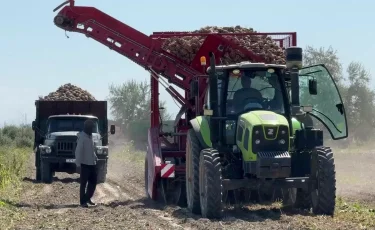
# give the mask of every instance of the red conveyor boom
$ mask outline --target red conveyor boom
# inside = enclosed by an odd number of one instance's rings
[[[161,42],[156,40],[125,24],[93,7],[71,6],[65,6],[54,19],[55,24],[59,27],[68,31],[82,33],[105,45],[133,61],[147,70],[151,69],[157,73],[167,78],[169,82],[174,84],[185,90],[189,89],[189,77],[201,74],[200,73],[161,48]],[[176,78],[175,75],[181,76],[183,79]]]
[[[231,47],[239,50],[248,57],[250,61],[260,62],[264,61],[261,57],[246,49],[237,45],[230,40],[223,37],[221,35],[240,36],[248,35],[251,33],[239,34],[194,34],[187,32],[158,32],[148,36],[137,30],[93,7],[78,6],[74,6],[74,1],[70,0],[70,5],[65,6],[58,14],[54,20],[56,26],[67,31],[82,33],[107,46],[111,49],[125,56],[147,70],[151,70],[152,74],[159,74],[167,79],[169,83],[175,84],[187,92],[189,91],[189,82],[195,76],[204,74],[203,69],[200,65],[199,58],[202,56],[207,56],[210,51],[214,53],[218,60],[218,64],[227,47]],[[191,63],[187,63],[174,56],[174,55],[162,49],[162,45],[163,39],[171,36],[175,37],[188,36],[207,36],[200,49]],[[253,35],[267,36],[272,35],[284,35],[288,37],[288,44],[284,44],[283,38],[279,42],[280,47],[296,45],[296,33],[253,33]],[[182,96],[173,89],[167,89],[167,91],[182,101],[186,102]]]

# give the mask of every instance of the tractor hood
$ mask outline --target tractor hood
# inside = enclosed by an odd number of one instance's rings
[[[247,113],[246,113],[239,116],[239,122],[244,122],[247,127],[249,127],[259,125],[265,125],[269,126],[278,125],[282,125],[289,126],[288,121],[285,117],[274,112],[270,111],[252,111]]]

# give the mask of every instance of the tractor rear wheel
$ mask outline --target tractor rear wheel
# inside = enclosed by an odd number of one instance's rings
[[[202,150],[200,157],[199,170],[199,183],[200,201],[201,213],[204,218],[221,218],[223,213],[222,190],[223,192],[221,169],[221,160],[218,151],[214,149],[209,148]]]
[[[314,214],[322,215],[328,215],[333,216],[335,207],[336,190],[335,167],[333,153],[331,149],[327,147],[319,147],[315,149],[316,158],[316,162],[312,162],[316,165],[315,171],[313,166],[312,174],[315,176],[317,182],[315,188],[312,190],[311,195],[312,209]]]
[[[186,190],[187,202],[188,210],[195,214],[200,214],[200,205],[199,182],[199,159],[201,148],[200,143],[193,129],[189,129],[187,134],[186,151]]]

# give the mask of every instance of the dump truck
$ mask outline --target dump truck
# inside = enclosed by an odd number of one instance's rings
[[[54,24],[62,30],[84,34],[126,57],[144,68],[150,73],[151,89],[151,126],[148,131],[148,146],[145,162],[145,189],[147,197],[153,200],[182,205],[186,205],[191,212],[209,218],[218,218],[222,216],[226,201],[231,198],[239,202],[245,202],[254,191],[265,197],[276,190],[281,191],[284,205],[312,210],[316,214],[334,215],[336,188],[334,159],[332,149],[324,145],[323,130],[314,127],[315,121],[322,123],[334,141],[348,137],[347,121],[344,105],[337,87],[330,73],[324,65],[302,66],[302,49],[297,47],[297,32],[259,33],[228,33],[156,32],[148,36],[93,7],[76,6],[74,1],[70,0],[59,6],[55,11],[63,7],[54,18]],[[245,49],[234,42],[244,36],[271,39],[285,50],[285,64],[269,63],[265,57],[250,49]],[[204,41],[190,62],[180,58],[163,48],[163,42],[169,38],[191,37],[200,35]],[[165,87],[167,92],[180,104],[181,108],[175,119],[173,132],[163,132],[161,126],[159,102],[159,84]],[[235,48],[247,61],[228,64],[221,63],[230,48]],[[172,85],[182,88],[184,93],[180,94]],[[165,137],[174,137],[172,141]],[[280,36],[275,40],[274,35]],[[310,122],[313,117],[314,123]]]
[[[36,118],[32,123],[32,127],[34,131],[34,145],[36,176],[36,180],[46,183],[52,183],[55,172],[64,172],[72,174],[77,172],[75,161],[75,151],[77,139],[77,134],[83,130],[84,123],[87,119],[94,121],[93,139],[98,159],[97,163],[98,171],[98,183],[104,183],[106,180],[108,156],[108,131],[107,108],[107,101],[42,101],[38,100],[35,102],[36,112]],[[111,125],[110,134],[115,134],[115,126]]]

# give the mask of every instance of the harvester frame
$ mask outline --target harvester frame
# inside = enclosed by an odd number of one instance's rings
[[[237,45],[232,41],[222,36],[243,36],[247,35],[262,36],[282,36],[282,39],[274,39],[282,48],[289,48],[297,45],[297,37],[295,32],[275,33],[263,33],[197,34],[189,32],[156,32],[148,36],[125,24],[93,7],[75,6],[74,0],[70,0],[62,4],[53,11],[56,11],[66,3],[70,3],[60,10],[54,20],[56,26],[66,31],[82,33],[135,62],[150,72],[151,90],[151,126],[148,132],[148,148],[145,163],[145,187],[148,197],[154,200],[160,199],[160,194],[166,202],[170,200],[178,204],[186,204],[186,180],[186,150],[187,135],[192,129],[191,120],[199,116],[204,116],[207,111],[203,106],[209,82],[207,73],[202,62],[210,53],[213,58],[209,58],[205,64],[213,67],[220,64],[220,60],[224,55],[228,47],[234,48],[241,51],[246,56],[250,62],[263,63],[264,59],[256,54]],[[200,49],[191,63],[184,62],[162,48],[162,40],[171,37],[182,37],[184,36],[206,36],[205,40]],[[171,133],[163,133],[161,126],[159,107],[159,82],[163,85],[168,93],[182,106],[175,120],[175,131]],[[286,178],[272,181],[273,185],[282,188],[301,188],[305,190],[311,189],[311,183],[308,183],[309,177],[301,176],[302,177]],[[241,187],[259,187],[260,183],[266,184],[272,182],[249,179],[234,180],[223,179],[223,188],[234,189]],[[291,104],[294,113],[299,105],[299,101],[292,92]],[[167,79],[168,83],[173,84],[184,90],[185,95],[180,94],[162,78]],[[188,207],[194,212],[199,213],[196,207]],[[167,137],[173,137],[174,143],[169,142]],[[320,143],[320,136],[313,143]],[[346,138],[347,131],[345,135],[337,139]],[[344,126],[347,130],[346,118]],[[345,112],[342,108],[345,117]]]

